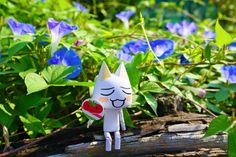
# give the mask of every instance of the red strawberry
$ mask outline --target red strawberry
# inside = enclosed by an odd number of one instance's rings
[[[103,110],[103,108],[100,104],[90,100],[84,102],[82,107],[83,109],[92,113],[101,113]]]
[[[98,120],[102,118],[104,114],[102,105],[97,101],[92,99],[88,99],[84,101],[82,105],[82,110],[86,116],[90,119],[94,120]]]

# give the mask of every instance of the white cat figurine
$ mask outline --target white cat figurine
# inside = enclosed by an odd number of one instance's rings
[[[115,141],[115,149],[120,149],[121,142],[120,129],[120,125],[122,130],[126,130],[123,114],[122,108],[124,108],[132,104],[132,90],[131,86],[125,67],[123,63],[120,64],[115,74],[112,74],[109,70],[105,62],[103,62],[95,85],[92,97],[92,99],[96,100],[100,102],[104,110],[104,122],[103,127],[104,135],[106,140],[105,149],[107,151],[111,151],[112,145],[112,141],[111,134],[109,133],[113,132],[114,133]]]

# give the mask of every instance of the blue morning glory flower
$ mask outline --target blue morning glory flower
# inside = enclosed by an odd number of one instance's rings
[[[117,55],[120,60],[124,60],[128,62],[131,62],[132,58],[133,60],[134,55],[138,53],[139,52],[143,52],[145,53],[148,47],[147,43],[141,40],[136,40],[138,41],[131,41],[125,44],[122,48],[122,50],[119,50]]]
[[[49,18],[48,21],[48,26],[51,32],[52,39],[51,48],[51,52],[52,54],[55,50],[56,51],[58,45],[61,38],[69,33],[74,30],[76,30],[79,28],[75,25],[70,25],[63,21],[57,22],[59,21],[54,20],[53,18]]]
[[[197,29],[198,29],[196,24],[193,22],[189,22],[185,20],[182,21],[182,22],[174,24],[171,23],[167,23],[166,28],[167,26],[168,31],[172,32],[173,33],[177,33],[181,36],[185,36],[185,37],[195,33]]]
[[[129,18],[134,15],[134,12],[130,10],[126,11],[122,11],[114,16],[117,16],[115,17],[121,20],[124,24],[125,28],[128,29],[129,27]]]
[[[34,34],[35,30],[35,27],[33,25],[24,23],[21,23],[11,18],[9,19],[8,20],[8,24],[12,31],[14,35],[23,35],[28,33],[29,34]]]
[[[232,51],[236,51],[236,42],[233,42],[228,45],[228,49]]]
[[[75,1],[74,5],[78,11],[85,12],[89,11],[88,10],[88,9],[83,6],[83,5],[76,2]]]
[[[169,31],[174,34],[177,34],[180,27],[181,27],[180,24],[176,23],[176,24],[171,23],[167,23],[166,26],[166,27],[168,30]]]
[[[224,66],[220,69],[221,73],[225,78],[227,80],[231,83],[236,83],[236,65],[226,65]]]
[[[152,49],[155,54],[159,59],[163,59],[169,56],[173,53],[174,49],[174,41],[173,41],[169,39],[160,39],[151,41],[150,40],[150,44]]]
[[[180,58],[180,64],[189,64],[190,62],[190,61],[186,59],[184,55],[181,55]]]
[[[71,79],[77,77],[80,73],[82,69],[82,65],[81,60],[77,53],[72,49],[68,49],[64,47],[62,47],[62,48],[53,53],[53,55],[48,61],[48,63],[52,65],[52,64],[55,65],[61,64],[67,66],[75,66],[77,67],[71,74],[66,77],[67,79]]]

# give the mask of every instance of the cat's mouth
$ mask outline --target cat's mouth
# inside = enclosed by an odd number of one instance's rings
[[[111,100],[110,98],[111,103],[112,101],[112,106],[116,108],[121,108],[125,103],[126,97],[125,99],[121,100],[123,99],[119,99]]]

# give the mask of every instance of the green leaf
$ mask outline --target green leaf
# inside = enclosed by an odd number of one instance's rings
[[[217,117],[218,118],[213,119],[209,126],[209,127],[205,135],[205,137],[211,136],[217,134],[217,133],[226,131],[226,129],[230,127],[231,123],[231,122],[230,118],[226,115],[221,115]]]
[[[38,119],[42,120],[46,118],[50,112],[52,108],[52,103],[53,103],[51,100],[47,102],[40,107],[36,108],[36,114],[35,114]]]
[[[205,49],[205,56],[208,61],[212,60],[211,59],[211,46],[208,44]]]
[[[231,35],[224,30],[219,23],[219,20],[217,19],[215,27],[216,37],[216,45],[220,47],[224,45],[226,45],[232,42],[232,38]]]
[[[14,118],[13,114],[9,111],[8,112],[7,108],[5,108],[3,104],[0,104],[0,118],[1,116],[0,120],[0,124],[5,125],[8,129],[12,123],[14,119]]]
[[[144,97],[146,101],[150,106],[156,115],[157,115],[157,102],[154,96],[153,96],[148,92],[144,92],[146,93],[141,93]]]
[[[43,123],[46,127],[52,129],[56,128],[60,128],[62,125],[62,123],[58,120],[50,118],[47,118]]]
[[[231,84],[227,87],[234,92],[236,92],[236,84]]]
[[[139,54],[136,54],[132,60],[131,64],[134,66],[136,66],[140,65],[143,61],[145,57],[145,54],[141,52],[137,53]]]
[[[144,56],[144,54],[143,53],[139,53],[137,54],[136,54],[131,63],[126,64],[126,68],[128,75],[130,79],[130,82],[133,87],[137,87],[138,84],[141,76],[142,75],[142,71],[141,71],[136,67],[142,63]]]
[[[28,55],[23,55],[25,56],[17,56],[17,58],[18,62],[10,63],[7,64],[7,66],[8,66],[19,72],[24,72],[29,69],[33,69],[35,68],[34,61],[32,57]]]
[[[34,36],[30,34],[23,34],[25,35],[16,36],[14,37],[22,41],[27,42],[32,42],[34,40]]]
[[[67,80],[63,83],[67,86],[83,86],[88,87],[92,87],[96,84],[93,82],[81,82],[74,80]]]
[[[65,77],[74,71],[76,67],[70,66],[71,67],[60,65],[52,65],[46,68],[42,71],[42,75],[49,84],[63,84],[65,81]]]
[[[236,155],[236,148],[235,150],[236,146],[236,125],[234,125],[228,132],[228,156],[231,157],[235,157]]]
[[[221,89],[219,92],[215,93],[215,97],[218,102],[226,100],[229,96],[229,94],[230,94],[228,89]]]
[[[134,128],[135,127],[130,116],[130,114],[129,114],[127,109],[125,108],[124,107],[123,112],[125,123],[128,127]]]
[[[27,74],[36,72],[38,70],[34,69],[29,69],[25,71],[19,73],[19,75],[23,80],[25,78]]]
[[[212,111],[216,113],[221,114],[224,112],[214,104],[212,104],[209,102],[207,102],[207,107]]]
[[[29,114],[24,115],[26,116],[19,116],[19,117],[21,121],[24,125],[24,128],[27,133],[30,137],[35,137],[38,133],[45,134],[45,132],[41,121],[35,117]]]
[[[40,105],[46,102],[52,98],[44,98],[40,95],[42,94],[37,93],[33,93],[33,94],[21,96],[17,101],[16,110],[19,111],[20,114],[24,113],[29,109],[33,107],[39,106]]]
[[[28,94],[34,93],[35,92],[40,91],[49,87],[45,80],[39,75],[35,73],[30,73],[28,74],[27,74],[25,78],[25,82],[27,89]]]
[[[8,50],[8,52],[9,56],[13,56],[14,55],[21,50],[27,45],[27,42],[16,42],[18,43],[14,43],[13,46],[12,44]]]
[[[157,83],[149,81],[145,81],[141,83],[140,86],[141,86],[140,89],[143,93],[146,92],[148,92],[159,93],[163,91],[162,89]]]
[[[183,93],[175,86],[174,85],[170,85],[160,82],[165,88],[169,90],[182,97],[184,97]]]

